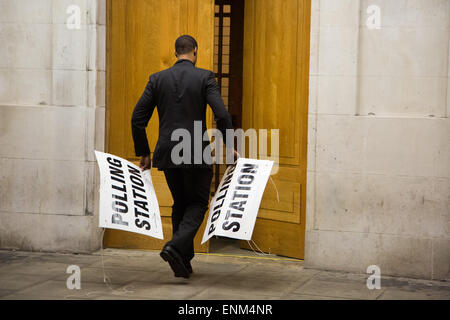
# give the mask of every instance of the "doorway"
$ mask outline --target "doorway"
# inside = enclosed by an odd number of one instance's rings
[[[252,238],[262,252],[303,259],[305,238],[307,123],[309,82],[309,52],[311,1],[307,0],[238,0],[234,1],[194,0],[107,0],[107,54],[106,151],[132,161],[138,161],[134,154],[131,132],[129,127],[132,111],[148,80],[149,75],[172,66],[175,62],[173,43],[180,34],[189,34],[196,38],[199,45],[198,67],[215,71],[221,90],[235,126],[244,129],[268,129],[269,138],[272,130],[279,130],[279,143],[278,172],[272,176],[265,189]],[[151,249],[157,250],[163,247],[164,241],[116,230],[106,230],[103,246],[118,248]],[[152,168],[151,173],[160,207],[165,241],[171,237],[171,196],[162,173]],[[146,129],[151,151],[155,147],[158,134],[158,118],[155,113]],[[195,252],[210,252],[210,243],[200,244],[204,229],[204,222],[195,240]],[[247,242],[234,241],[232,247],[251,249]],[[213,127],[212,114],[208,108],[207,127]],[[213,181],[212,190],[223,172],[223,168],[218,168],[219,178]]]

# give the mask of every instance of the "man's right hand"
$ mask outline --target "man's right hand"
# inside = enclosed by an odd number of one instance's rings
[[[234,162],[235,162],[240,158],[240,154],[235,150],[234,151]]]
[[[229,162],[229,157],[231,157],[231,150],[229,149],[226,151],[227,153],[225,161],[227,166],[235,164],[238,159],[240,158],[240,154],[234,149],[233,151],[232,160],[234,162]]]
[[[139,166],[143,171],[149,169],[151,169],[151,159],[150,155],[145,155],[147,156],[142,156],[140,162]]]

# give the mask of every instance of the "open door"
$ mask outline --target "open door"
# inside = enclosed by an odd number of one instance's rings
[[[189,34],[196,38],[199,44],[198,67],[213,70],[214,34],[214,0],[107,0],[107,102],[106,151],[137,163],[139,159],[135,157],[134,148],[131,133],[131,114],[148,81],[149,75],[172,66],[176,60],[174,53],[174,43],[177,37],[183,34]],[[157,194],[163,223],[164,241],[137,234],[116,230],[105,230],[104,247],[147,249],[161,249],[164,243],[171,238],[171,212],[172,198],[162,172],[152,168],[151,173]],[[158,119],[156,108],[147,130],[150,149],[154,150],[158,135]],[[208,244],[200,245],[205,224],[203,224],[195,240],[195,252],[208,252]],[[212,116],[208,107],[207,126],[211,127]]]
[[[304,259],[305,220],[306,182],[307,120],[309,64],[310,0],[285,0],[281,1],[265,0],[246,0],[244,22],[243,87],[242,120],[244,130],[249,128],[262,129],[279,129],[279,171],[272,178],[278,190],[279,200],[274,186],[269,180],[262,200],[258,217],[252,238],[261,250],[274,254]],[[241,247],[249,248],[247,242],[241,241]]]

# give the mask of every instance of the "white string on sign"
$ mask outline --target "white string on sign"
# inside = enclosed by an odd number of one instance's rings
[[[270,180],[274,187],[276,192],[277,197],[277,201],[278,203],[280,202],[279,197],[279,193],[276,185],[274,181],[271,176],[269,176]]]
[[[104,251],[103,245],[103,241],[105,230],[105,228],[102,228],[101,244],[101,248],[100,252],[102,264],[103,280],[107,287],[112,291],[111,282],[107,276],[106,275],[104,264],[103,249]],[[77,295],[68,295],[64,297],[64,299],[73,298],[86,297],[90,297],[88,296],[97,293],[102,294],[105,292],[95,291],[90,291],[81,296]]]
[[[101,245],[101,250],[100,252],[102,263],[103,278],[103,282],[108,286],[108,288],[112,290],[111,286],[111,282],[109,278],[106,275],[104,264],[104,258],[103,253],[104,247],[103,249],[104,236],[106,228],[102,228]]]
[[[126,294],[133,293],[135,292],[133,290],[129,290],[126,288],[130,286],[129,285],[125,286],[124,287],[117,290],[114,290],[111,286],[112,283],[111,283],[110,279],[106,276],[104,264],[103,250],[104,250],[103,246],[104,234],[106,229],[104,227],[102,232],[101,249],[102,264],[103,276],[103,281],[112,292],[113,295],[116,295],[118,293],[122,293]]]
[[[252,250],[256,255],[265,256],[271,255],[270,252],[268,253],[263,252],[260,248],[259,248],[254,240],[251,240],[259,252],[256,251],[252,246],[249,240],[247,240],[248,245],[249,245]]]
[[[254,253],[258,255],[265,255],[263,256],[271,255],[270,252],[268,253],[263,252],[258,246],[255,241],[251,239],[251,242],[255,245],[256,249],[260,252],[255,251],[249,240],[247,240],[248,244]],[[280,202],[279,197],[279,193],[276,185],[274,181],[271,176],[269,176],[270,180],[274,187],[276,192],[277,197],[277,201],[278,203]]]

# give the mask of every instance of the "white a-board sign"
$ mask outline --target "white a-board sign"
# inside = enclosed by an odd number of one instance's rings
[[[202,244],[214,235],[223,236],[236,239],[249,240],[251,239],[257,215],[262,197],[273,165],[273,161],[239,158],[235,164],[229,166],[225,172],[221,182],[210,204],[208,220],[202,242]]]
[[[158,203],[149,170],[142,171],[139,167],[128,161],[114,155],[95,151],[100,173],[100,200],[99,223],[99,227],[117,229],[142,234],[160,239],[163,239],[162,225]]]

